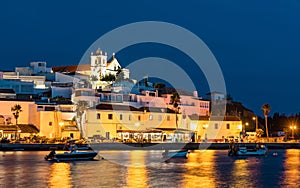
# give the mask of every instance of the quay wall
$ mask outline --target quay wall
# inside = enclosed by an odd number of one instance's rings
[[[102,150],[167,150],[165,149],[174,150],[182,149],[197,150],[211,149],[214,150],[224,150],[229,149],[229,143],[98,143],[96,144],[90,144],[90,148],[101,151]],[[52,149],[62,150],[65,144],[10,144],[2,143],[0,146],[0,151],[48,151]],[[268,149],[300,149],[300,143],[260,143],[266,145]],[[253,143],[243,143],[243,144],[254,147],[256,145]],[[78,146],[80,147],[89,145],[83,144]]]

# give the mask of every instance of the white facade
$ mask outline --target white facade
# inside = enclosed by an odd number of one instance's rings
[[[103,54],[101,50],[99,49],[97,49],[95,56],[92,52],[90,57],[91,71],[91,76],[95,76],[98,80],[104,76],[106,75],[107,59],[107,53]]]
[[[46,65],[47,65],[46,62],[31,62],[30,65],[31,69],[32,69],[34,74],[39,73],[44,73],[51,72],[51,68],[47,68]]]

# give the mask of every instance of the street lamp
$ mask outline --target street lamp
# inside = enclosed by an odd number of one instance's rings
[[[246,122],[244,127],[244,131],[242,131],[246,133],[246,126],[250,125],[248,124],[250,123]]]
[[[294,132],[296,128],[296,126],[295,125],[291,125],[290,128],[292,131],[292,137],[290,138],[294,139]]]
[[[257,132],[258,128],[258,118],[259,117],[255,116],[251,119],[255,120],[256,127],[255,131],[256,130],[255,132]]]

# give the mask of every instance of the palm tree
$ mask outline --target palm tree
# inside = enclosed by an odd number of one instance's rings
[[[265,125],[266,129],[267,141],[269,139],[268,126],[267,122],[268,116],[271,110],[271,106],[268,104],[264,104],[262,107],[263,112],[265,119]]]
[[[79,101],[78,101],[76,105],[76,109],[77,117],[79,117],[79,122],[80,136],[82,139],[83,135],[82,119],[82,117],[83,115],[88,106],[88,102],[86,101],[81,100]]]
[[[172,104],[174,109],[175,109],[176,121],[176,130],[178,127],[178,119],[177,115],[179,111],[180,108],[178,103],[180,103],[180,97],[178,93],[176,92],[175,91],[171,97],[170,103]]]
[[[16,121],[16,125],[18,125],[18,120],[20,112],[22,112],[22,108],[21,105],[17,104],[16,104],[12,107],[11,108],[11,112],[13,112],[13,115]]]

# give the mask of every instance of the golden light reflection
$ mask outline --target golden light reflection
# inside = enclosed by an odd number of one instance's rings
[[[282,185],[296,186],[294,187],[299,186],[300,178],[300,151],[297,149],[291,149],[286,151],[287,158],[284,161],[284,167],[285,169],[284,172]]]
[[[247,187],[254,187],[253,183],[250,178],[251,174],[249,174],[249,161],[245,159],[235,159],[233,163],[232,175],[231,179],[234,183],[236,186],[240,186],[242,187],[247,185]]]
[[[131,151],[130,154],[130,161],[129,165],[127,169],[127,187],[148,187],[148,182],[147,184],[148,179],[147,176],[148,176],[145,163],[145,151],[141,151],[135,150],[137,151]]]
[[[183,187],[188,187],[186,188],[195,187],[216,187],[215,176],[215,170],[216,172],[215,165],[215,152],[214,150],[210,150],[200,151],[196,150],[188,154],[188,161],[185,165],[188,173],[184,173],[184,180]]]
[[[68,163],[53,163],[51,167],[50,177],[49,179],[49,183],[50,187],[67,187],[71,187],[70,166],[70,164]]]

